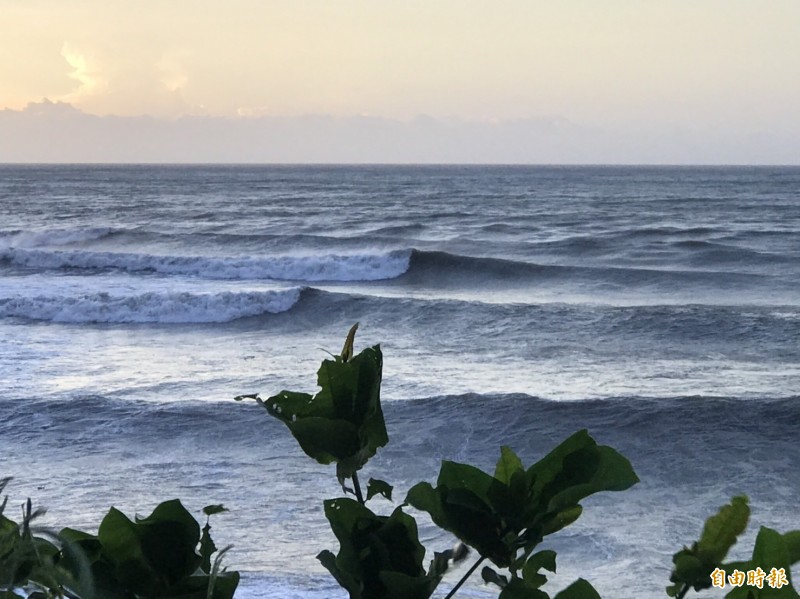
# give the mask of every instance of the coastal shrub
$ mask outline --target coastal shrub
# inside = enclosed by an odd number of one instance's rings
[[[791,582],[790,566],[800,561],[800,530],[782,534],[770,528],[760,527],[750,560],[722,563],[729,551],[746,528],[750,514],[747,496],[737,496],[706,521],[699,540],[677,552],[673,557],[674,567],[670,579],[673,584],[667,587],[667,596],[683,599],[691,589],[698,591],[713,587],[731,589],[725,599],[800,599]]]
[[[67,590],[85,597],[92,589],[86,561],[81,552],[68,543],[62,543],[57,535],[47,530],[36,527],[35,520],[45,512],[42,508],[34,510],[30,498],[22,505],[22,518],[19,523],[7,516],[8,496],[4,496],[0,508],[0,598],[13,599],[27,596],[39,598],[49,595],[54,591],[63,592]],[[4,478],[0,480],[0,495],[4,491],[11,479]],[[66,568],[64,562],[68,558],[72,563]]]
[[[221,506],[207,506],[204,510],[208,520],[202,530],[195,519],[178,500],[164,501],[146,518],[136,517],[132,520],[115,508],[111,508],[100,524],[96,535],[66,527],[56,534],[46,529],[32,527],[31,522],[44,512],[32,510],[30,499],[25,505],[21,525],[4,514],[8,501],[7,496],[0,507],[0,597],[7,599],[26,598],[31,599],[64,596],[80,599],[135,599],[139,598],[232,599],[239,581],[239,572],[228,572],[221,568],[221,559],[227,550],[218,551],[211,537],[208,517],[225,509]],[[0,484],[1,492],[10,479],[4,479]]]
[[[500,586],[503,590],[500,597],[513,596],[518,592],[527,591],[524,596],[547,597],[539,588],[548,580],[539,570],[544,569],[555,572],[555,552],[547,550],[533,553],[547,535],[557,532],[577,520],[583,511],[579,501],[599,491],[622,491],[639,481],[628,460],[610,447],[598,445],[583,429],[568,438],[538,462],[526,469],[517,455],[509,447],[503,447],[493,476],[470,465],[447,461],[442,462],[436,488],[425,482],[417,484],[408,492],[406,503],[428,513],[439,527],[452,533],[480,554],[479,563],[487,559],[510,573],[504,577],[488,566],[482,570],[484,581]],[[560,597],[583,595],[559,594]]]
[[[316,376],[320,391],[313,395],[285,390],[263,401],[258,394],[239,395],[236,400],[253,399],[287,426],[305,453],[322,464],[336,463],[336,475],[346,496],[324,501],[324,512],[340,545],[338,554],[323,550],[317,557],[353,599],[424,599],[431,596],[450,564],[464,559],[467,545],[478,553],[478,559],[447,596],[451,598],[469,576],[486,560],[508,572],[504,575],[487,566],[482,571],[484,580],[500,587],[500,599],[549,598],[541,588],[547,579],[540,570],[555,571],[556,553],[551,550],[535,551],[545,537],[573,523],[582,513],[581,500],[599,491],[623,491],[639,481],[628,460],[610,447],[597,445],[586,431],[579,431],[527,469],[509,447],[503,447],[493,476],[467,464],[444,461],[435,487],[423,481],[410,489],[404,503],[387,516],[374,513],[365,503],[378,494],[391,500],[392,486],[383,481],[370,480],[365,500],[357,473],[388,439],[380,403],[382,356],[379,345],[352,355],[357,324],[350,329],[341,353],[323,361]],[[423,566],[425,551],[419,541],[415,519],[403,510],[407,505],[428,513],[436,525],[454,534],[464,545],[436,554],[427,569]],[[559,599],[589,599],[599,596],[587,581],[580,579],[555,596]]]

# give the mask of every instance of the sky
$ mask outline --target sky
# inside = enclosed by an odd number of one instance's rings
[[[342,156],[354,161],[423,161],[666,162],[798,163],[800,155],[800,1],[796,0],[395,0],[0,0],[0,161],[100,158],[113,135],[133,136],[144,117],[158,139],[171,139],[172,155],[149,152],[156,162],[162,159],[260,161],[328,161],[313,142],[332,148],[333,159],[351,142],[362,140],[363,154]],[[250,125],[270,135],[264,148],[241,131]],[[396,148],[407,138],[427,122],[424,142]],[[229,156],[198,152],[221,141],[229,140]],[[98,140],[80,146],[66,137],[90,131]],[[465,143],[490,144],[482,152],[456,152]],[[281,144],[298,146],[305,139],[309,152],[280,152]],[[388,125],[405,133],[380,140]],[[441,148],[437,155],[422,151],[439,138]],[[192,148],[179,143],[189,128]],[[276,129],[293,131],[291,140],[281,138]],[[30,133],[49,128],[52,137]],[[52,147],[64,144],[63,157]]]

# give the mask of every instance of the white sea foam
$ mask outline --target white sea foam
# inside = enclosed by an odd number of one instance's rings
[[[406,250],[376,253],[342,254],[216,257],[200,256],[179,256],[87,251],[58,251],[34,249],[8,248],[0,252],[0,260],[18,266],[36,269],[113,269],[131,272],[152,272],[196,276],[213,279],[245,279],[249,280],[266,279],[300,281],[366,281],[388,279],[400,276],[408,270],[411,252]]]
[[[288,311],[299,301],[301,288],[293,288],[282,290],[206,293],[174,292],[150,292],[134,295],[119,295],[102,292],[70,297],[50,296],[0,298],[0,317],[14,317],[68,323],[204,323],[227,322],[245,317]]]
[[[63,246],[72,244],[89,242],[101,239],[115,232],[115,229],[107,227],[87,227],[82,228],[52,228],[37,230],[13,231],[6,231],[0,232],[0,247],[7,248],[31,248]]]

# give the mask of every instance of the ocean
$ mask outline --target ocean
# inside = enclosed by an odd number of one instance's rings
[[[380,343],[384,356],[383,401],[390,441],[364,469],[362,481],[372,476],[392,482],[398,499],[418,480],[435,481],[441,459],[466,461],[491,470],[503,444],[512,447],[528,465],[580,427],[628,456],[642,482],[626,492],[600,494],[584,501],[584,516],[544,545],[560,552],[551,592],[582,576],[609,598],[664,597],[674,552],[698,538],[704,520],[737,493],[750,496],[752,522],[731,557],[748,558],[759,525],[789,531],[800,523],[800,168],[344,166],[0,166],[0,454],[12,507],[28,497],[49,510],[41,523],[93,529],[111,506],[147,515],[159,501],[179,497],[196,515],[205,504],[224,503],[231,511],[212,520],[217,546],[233,544],[225,564],[244,573],[239,598],[340,598],[344,595],[314,558],[321,549],[338,548],[322,512],[322,499],[341,495],[333,470],[304,456],[286,428],[253,402],[234,403],[234,395],[259,392],[264,398],[284,389],[314,392],[318,362],[339,351],[350,325],[360,322],[355,350]],[[430,554],[451,547],[454,540],[421,517],[420,535]],[[496,597],[475,574],[463,596]],[[448,575],[442,588],[455,584],[459,572]]]

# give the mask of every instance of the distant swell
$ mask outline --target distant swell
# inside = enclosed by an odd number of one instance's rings
[[[728,288],[741,284],[752,285],[755,279],[764,280],[769,276],[768,272],[729,272],[723,267],[728,258],[709,263],[703,261],[702,268],[689,265],[681,268],[635,267],[587,263],[569,264],[546,264],[488,256],[467,256],[448,252],[411,249],[346,253],[321,252],[298,255],[197,256],[27,248],[8,248],[0,251],[0,264],[35,271],[116,271],[197,277],[212,280],[276,280],[303,283],[326,282],[364,282],[397,279],[400,283],[440,288],[448,286],[467,287],[482,286],[490,282],[515,286],[537,284],[543,281],[565,281],[610,284],[617,288],[634,288],[655,285],[672,289],[677,285],[687,284]]]
[[[66,323],[208,323],[227,322],[241,318],[288,311],[299,301],[301,291],[298,287],[286,290],[251,292],[192,293],[184,292],[162,293],[152,292],[128,296],[122,296],[105,293],[88,294],[80,297],[41,296],[30,298],[10,298],[0,299],[0,317],[12,317]]]
[[[196,276],[210,279],[251,280],[265,279],[295,281],[368,281],[396,278],[408,269],[410,252],[401,250],[381,253],[335,254],[318,254],[298,256],[241,256],[233,257],[177,256],[128,253],[81,251],[50,251],[31,249],[7,249],[0,252],[0,261],[16,266],[40,270],[115,270]]]
[[[547,272],[556,273],[566,268],[559,266],[548,266],[532,263],[489,257],[473,257],[454,254],[442,251],[424,251],[414,250],[411,259],[411,272],[421,274],[433,272],[444,275],[449,273],[460,274],[486,275],[498,278],[520,278]]]
[[[763,278],[764,274],[734,273],[714,269],[713,265],[707,269],[670,269],[596,265],[544,264],[491,257],[471,257],[440,251],[425,251],[413,250],[411,257],[409,272],[403,279],[417,285],[421,283],[436,286],[475,284],[476,280],[485,285],[489,281],[511,284],[529,284],[547,280],[568,280],[580,282],[610,283],[618,287],[626,288],[655,285],[672,285],[686,283],[706,285],[712,283],[726,287],[740,283],[751,283],[754,277]]]

